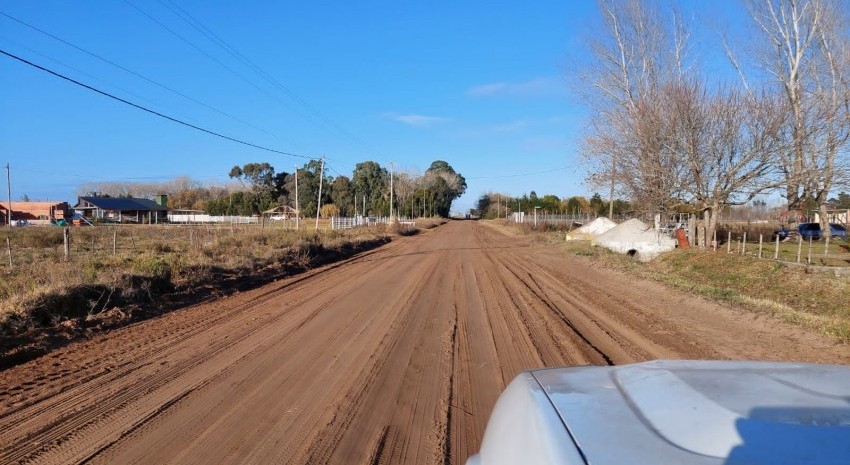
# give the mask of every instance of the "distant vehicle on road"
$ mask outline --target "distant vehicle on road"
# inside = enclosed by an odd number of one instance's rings
[[[467,465],[545,464],[596,465],[630,464],[751,465],[849,464],[850,455],[850,366],[757,362],[704,361],[656,361],[624,366],[598,366],[546,369],[523,373],[511,382],[496,403],[486,429],[479,454],[469,458]]]
[[[22,227],[29,226],[29,222],[26,220],[15,220],[10,224],[14,227]]]
[[[817,240],[821,238],[821,228],[819,223],[802,223],[798,226],[798,230],[801,236],[805,239],[811,238]],[[842,225],[834,223],[830,223],[830,229],[833,237],[840,237],[846,240],[848,237],[847,229]]]

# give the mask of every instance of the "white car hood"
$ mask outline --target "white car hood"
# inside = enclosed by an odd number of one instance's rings
[[[746,464],[751,465],[850,464],[850,367],[822,365],[752,362],[658,361],[615,367],[583,367],[541,370],[531,373],[548,397],[585,461],[593,465],[648,464]]]

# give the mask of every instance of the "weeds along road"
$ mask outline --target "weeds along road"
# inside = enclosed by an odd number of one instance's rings
[[[745,315],[592,266],[591,262],[564,254],[555,246],[534,245],[527,238],[511,238],[484,224],[455,221],[416,237],[404,238],[353,259],[248,292],[173,313],[70,346],[0,374],[0,463],[353,463],[460,464],[478,448],[490,410],[505,384],[524,369],[575,364],[616,364],[659,358],[752,358],[848,363],[850,351],[798,330]]]

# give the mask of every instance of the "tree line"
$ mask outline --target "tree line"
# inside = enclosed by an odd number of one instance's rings
[[[296,207],[296,176],[300,212],[303,217],[315,216],[319,205],[319,187],[321,179],[321,216],[351,216],[355,214],[375,216],[389,216],[392,197],[394,215],[411,217],[424,216],[449,216],[452,202],[466,191],[466,182],[463,176],[455,171],[448,162],[435,160],[423,174],[412,172],[392,172],[375,161],[367,161],[356,164],[351,176],[330,176],[320,160],[311,160],[293,172],[277,171],[269,162],[256,162],[233,167],[228,174],[231,182],[224,186],[207,186],[186,176],[161,183],[135,183],[101,182],[85,184],[78,189],[80,195],[95,194],[117,197],[136,197],[151,198],[157,194],[168,194],[170,208],[204,211],[212,215],[257,215],[278,206]]]
[[[719,32],[715,44],[700,42],[703,51],[714,44],[722,52],[735,78],[719,82],[705,64],[694,56],[693,25],[674,7],[657,2],[630,0],[600,0],[598,4],[605,28],[587,44],[591,59],[575,68],[581,83],[577,87],[593,111],[581,153],[590,163],[592,185],[609,187],[611,196],[627,197],[636,211],[646,214],[688,211],[699,215],[709,238],[714,235],[719,214],[730,206],[745,204],[763,195],[780,192],[790,210],[818,210],[825,236],[831,195],[850,184],[850,164],[846,147],[850,133],[850,41],[846,11],[837,0],[746,0],[749,24],[744,40],[736,41]]]
[[[541,214],[600,215],[608,215],[610,207],[609,203],[598,192],[589,198],[582,196],[574,196],[561,198],[550,193],[539,197],[535,190],[521,196],[513,196],[491,192],[483,194],[479,197],[474,208],[469,211],[472,216],[485,219],[504,217],[516,212],[532,214],[536,208]],[[613,205],[614,215],[623,215],[631,212],[631,204],[623,199],[615,199]]]

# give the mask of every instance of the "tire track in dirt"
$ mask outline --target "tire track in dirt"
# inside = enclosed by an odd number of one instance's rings
[[[153,341],[160,342],[159,346],[146,352],[133,363],[125,363],[122,370],[105,369],[102,374],[111,375],[109,379],[98,379],[91,377],[83,382],[64,386],[61,395],[50,397],[43,396],[38,400],[11,412],[4,412],[0,425],[7,434],[20,438],[17,442],[4,443],[0,455],[0,461],[10,463],[31,460],[40,454],[48,452],[52,446],[75,442],[74,450],[78,449],[78,441],[72,441],[80,431],[96,422],[101,423],[105,420],[114,429],[117,425],[113,413],[132,400],[138,401],[148,393],[156,390],[163,381],[174,378],[178,374],[185,374],[187,368],[201,364],[247,338],[263,326],[258,323],[258,315],[245,310],[270,301],[295,283],[295,290],[303,279],[296,279],[294,283],[287,282],[272,291],[264,290],[258,291],[255,298],[240,305],[225,315],[206,319],[201,323],[191,323],[185,331],[173,333],[168,337],[155,337]],[[175,353],[192,354],[195,343],[190,340],[176,343],[182,337],[196,336],[211,332],[213,337],[220,332],[216,326],[221,320],[236,315],[229,323],[230,329],[224,341],[205,344],[200,356],[189,356],[165,370],[156,369],[143,378],[127,377],[132,373],[154,365],[164,353]],[[111,389],[103,393],[105,400],[91,405],[91,385],[93,381],[110,385]],[[185,389],[173,395],[160,399],[159,405],[150,406],[149,411],[162,411],[162,405],[171,404],[175,398],[184,397]],[[24,432],[33,422],[38,423],[43,415],[51,417],[51,422],[39,424],[41,432]],[[313,287],[304,300],[314,298],[321,290],[312,292]],[[277,318],[284,318],[286,314],[280,314]],[[189,390],[198,388],[192,385]]]
[[[748,346],[727,344],[730,339],[741,338],[764,354],[785,341],[753,337],[746,320],[714,320],[726,310],[707,304],[689,305],[687,315],[677,307],[688,297],[636,284],[625,276],[586,267],[587,262],[565,255],[554,246],[535,245],[525,238],[509,238],[478,222],[452,222],[422,235],[399,240],[341,263],[229,297],[188,308],[72,345],[0,374],[0,463],[276,463],[459,464],[477,450],[491,409],[506,383],[522,370],[573,364],[624,363],[658,357],[749,357]],[[797,350],[799,360],[826,357],[822,350]],[[850,349],[835,347],[834,360],[850,361]]]

